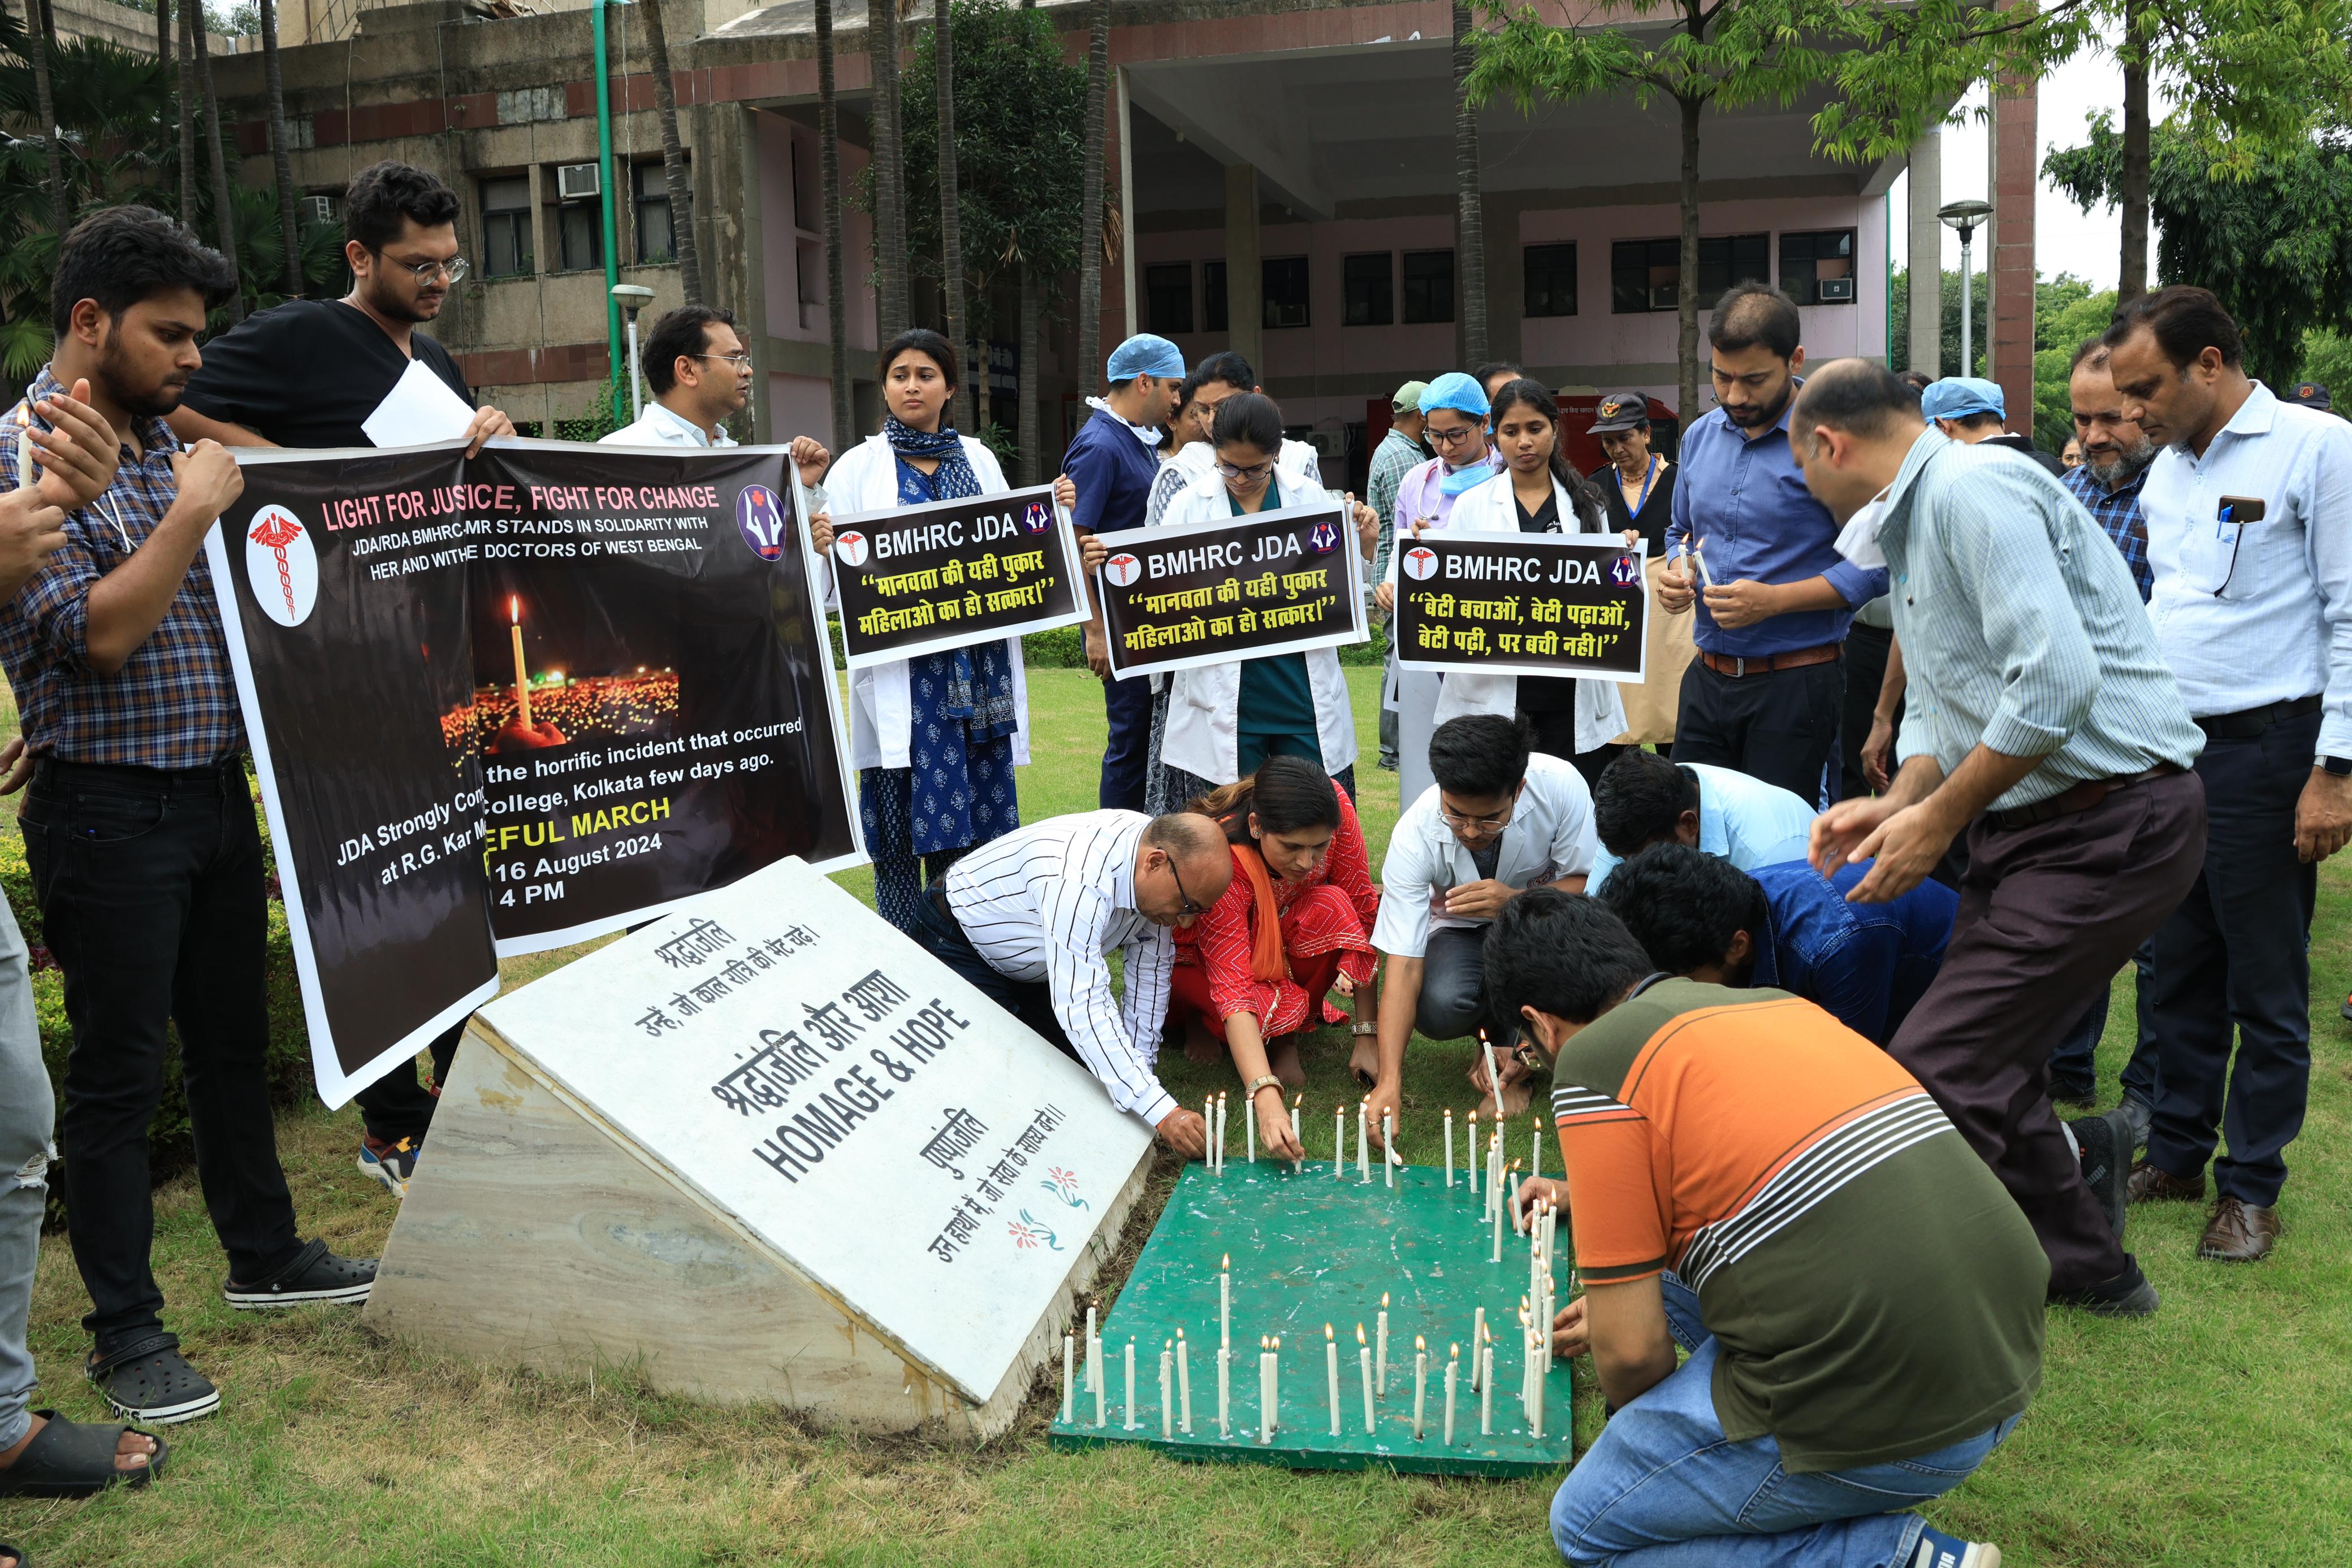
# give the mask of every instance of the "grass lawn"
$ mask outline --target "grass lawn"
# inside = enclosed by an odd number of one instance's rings
[[[1055,1563],[1539,1564],[1555,1561],[1544,1527],[1552,1482],[1454,1481],[1179,1464],[1139,1452],[1057,1455],[1044,1445],[1045,1385],[1013,1432],[982,1450],[827,1437],[781,1413],[719,1408],[643,1393],[624,1366],[573,1383],[453,1361],[428,1344],[381,1343],[348,1310],[241,1315],[219,1301],[223,1260],[191,1177],[159,1193],[154,1265],[188,1355],[225,1390],[220,1415],[170,1431],[172,1468],[158,1487],[77,1503],[0,1502],[0,1537],[25,1545],[40,1568],[67,1564],[415,1564]],[[2312,1101],[2284,1203],[2286,1238],[2268,1262],[2233,1270],[2193,1260],[2201,1215],[2185,1205],[2135,1211],[2130,1243],[2166,1297],[2160,1315],[2137,1324],[2053,1314],[2042,1396],[2009,1446],[1932,1516],[1946,1530],[1998,1541],[2012,1564],[2239,1564],[2255,1568],[2352,1560],[2352,1029],[2336,1017],[2352,968],[2346,936],[2352,871],[2325,871],[2315,936]],[[359,1118],[314,1107],[282,1120],[278,1135],[305,1228],[352,1253],[381,1248],[395,1208],[353,1166]],[[1082,671],[1035,670],[1030,686],[1041,734],[1021,783],[1031,818],[1093,806],[1103,723],[1098,688]],[[47,1403],[86,1420],[104,1411],[79,1375],[85,1297],[62,1236],[45,1244],[31,1328]],[[1468,1106],[1467,1050],[1417,1042],[1408,1088],[1407,1155],[1434,1158],[1436,1110]],[[1367,756],[1362,815],[1377,864],[1396,815],[1395,779]],[[1310,1110],[1345,1090],[1345,1031],[1328,1030],[1307,1052]],[[2106,1082],[2119,1070],[2132,1007],[2126,979],[2101,1053]],[[1212,1080],[1172,1051],[1164,1074],[1179,1098],[1196,1104]],[[1361,736],[1372,737],[1375,670],[1350,670]],[[507,964],[510,987],[553,969],[577,950]],[[1601,1415],[1588,1399],[1578,1424],[1589,1442]],[[1172,1173],[1164,1166],[1144,1212],[1156,1212]],[[843,883],[870,897],[870,877],[855,872]]]

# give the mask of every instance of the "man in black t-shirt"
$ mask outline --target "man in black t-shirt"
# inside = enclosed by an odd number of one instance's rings
[[[346,256],[355,280],[352,293],[339,300],[295,299],[261,312],[205,346],[204,361],[168,422],[184,442],[210,438],[228,446],[364,447],[373,444],[362,427],[415,361],[425,365],[469,407],[476,402],[448,350],[415,326],[433,320],[467,268],[456,239],[458,197],[433,175],[412,166],[384,161],[360,172],[346,190]],[[355,1096],[366,1126],[358,1167],[403,1197],[436,1104],[409,1061]],[[492,436],[515,434],[511,421],[497,408],[479,408],[466,431],[469,456]],[[446,1079],[463,1024],[431,1042],[436,1079]]]

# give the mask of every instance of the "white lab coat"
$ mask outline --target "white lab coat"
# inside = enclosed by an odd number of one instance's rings
[[[1473,928],[1487,922],[1444,913],[1444,896],[1448,890],[1481,880],[1473,857],[1442,820],[1438,789],[1433,785],[1406,805],[1393,828],[1381,873],[1382,898],[1372,939],[1379,952],[1423,957],[1432,928]],[[1589,789],[1571,763],[1539,753],[1530,755],[1523,789],[1501,837],[1494,877],[1505,885],[1517,890],[1591,873],[1599,847]]]
[[[1223,786],[1238,779],[1238,710],[1243,660],[1174,671],[1161,748],[1161,761]],[[1353,765],[1358,756],[1351,701],[1336,651],[1323,647],[1304,653],[1318,722],[1318,742],[1326,772],[1334,775]],[[1211,468],[1169,505],[1162,525],[1171,528],[1235,521],[1223,478]],[[1326,492],[1277,465],[1273,483],[1279,492],[1271,507],[1320,504]],[[1346,549],[1357,546],[1351,525],[1342,528]]]
[[[911,717],[908,665],[904,660],[860,668],[851,673],[853,768],[908,768]],[[826,474],[825,489],[835,517],[899,507],[895,457],[885,436],[877,433],[840,457]],[[1030,725],[1024,668],[1019,637],[1003,639],[1011,670],[1016,722],[1011,747],[1015,765],[1028,764]],[[981,443],[966,435],[961,443],[982,494],[997,494],[1010,489],[995,455]],[[826,588],[828,608],[837,608],[838,601],[828,567]]]
[[[1516,710],[1517,676],[1451,672],[1444,675],[1433,718],[1433,727],[1466,714],[1497,714],[1509,717]],[[1448,518],[1448,531],[1519,534],[1519,511],[1508,473],[1464,493]],[[1580,679],[1577,681],[1575,747],[1580,754],[1611,743],[1627,726],[1618,683],[1599,679]],[[1583,531],[1571,524],[1579,516],[1564,486],[1553,477],[1554,501],[1566,532]]]

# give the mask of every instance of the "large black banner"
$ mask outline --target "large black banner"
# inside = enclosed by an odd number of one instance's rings
[[[1255,514],[1223,524],[1129,530],[1100,536],[1109,553],[1097,571],[1110,662],[1118,678],[1367,641],[1355,533],[1337,506],[1314,506]]]
[[[1639,683],[1644,677],[1647,601],[1643,571],[1644,549],[1561,535],[1452,534],[1440,530],[1399,542],[1394,644],[1401,667],[1410,670],[1581,677]]]
[[[759,447],[659,454],[528,441],[500,444],[467,461],[455,446],[327,454],[243,453],[246,489],[207,544],[278,853],[322,1097],[337,1104],[497,990],[496,957],[556,946],[621,927],[792,854],[825,867],[860,859],[830,658],[784,453]]]
[[[1076,589],[1080,574],[1074,534],[1055,508],[1051,485],[1004,493],[837,517],[831,553],[847,664],[854,668],[1084,621],[1089,613]]]

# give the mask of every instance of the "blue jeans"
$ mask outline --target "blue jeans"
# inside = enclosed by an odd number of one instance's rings
[[[2155,943],[2152,936],[2135,953],[2136,1045],[2119,1079],[2123,1095],[2152,1108],[2157,1099],[2158,1054],[2153,1023]],[[2095,1080],[2095,1052],[2106,1025],[2111,992],[2102,992],[2075,1028],[2052,1051],[2050,1068],[2053,1080],[2077,1082]]]
[[[0,899],[0,1450],[23,1439],[28,1425],[27,1405],[36,1383],[34,1364],[27,1348],[27,1326],[53,1144],[53,1098],[42,1057],[26,945],[7,903]]]
[[[1696,1295],[1669,1275],[1661,1282],[1671,1331],[1693,1353],[1680,1369],[1619,1411],[1557,1492],[1549,1517],[1555,1544],[1572,1564],[1646,1568],[1904,1568],[1926,1522],[1906,1509],[1957,1489],[2010,1434],[2019,1417],[1945,1448],[1906,1459],[1827,1472],[1789,1474],[1772,1437],[1728,1442],[1716,1414],[1710,1387],[1718,1345],[1700,1322]]]

